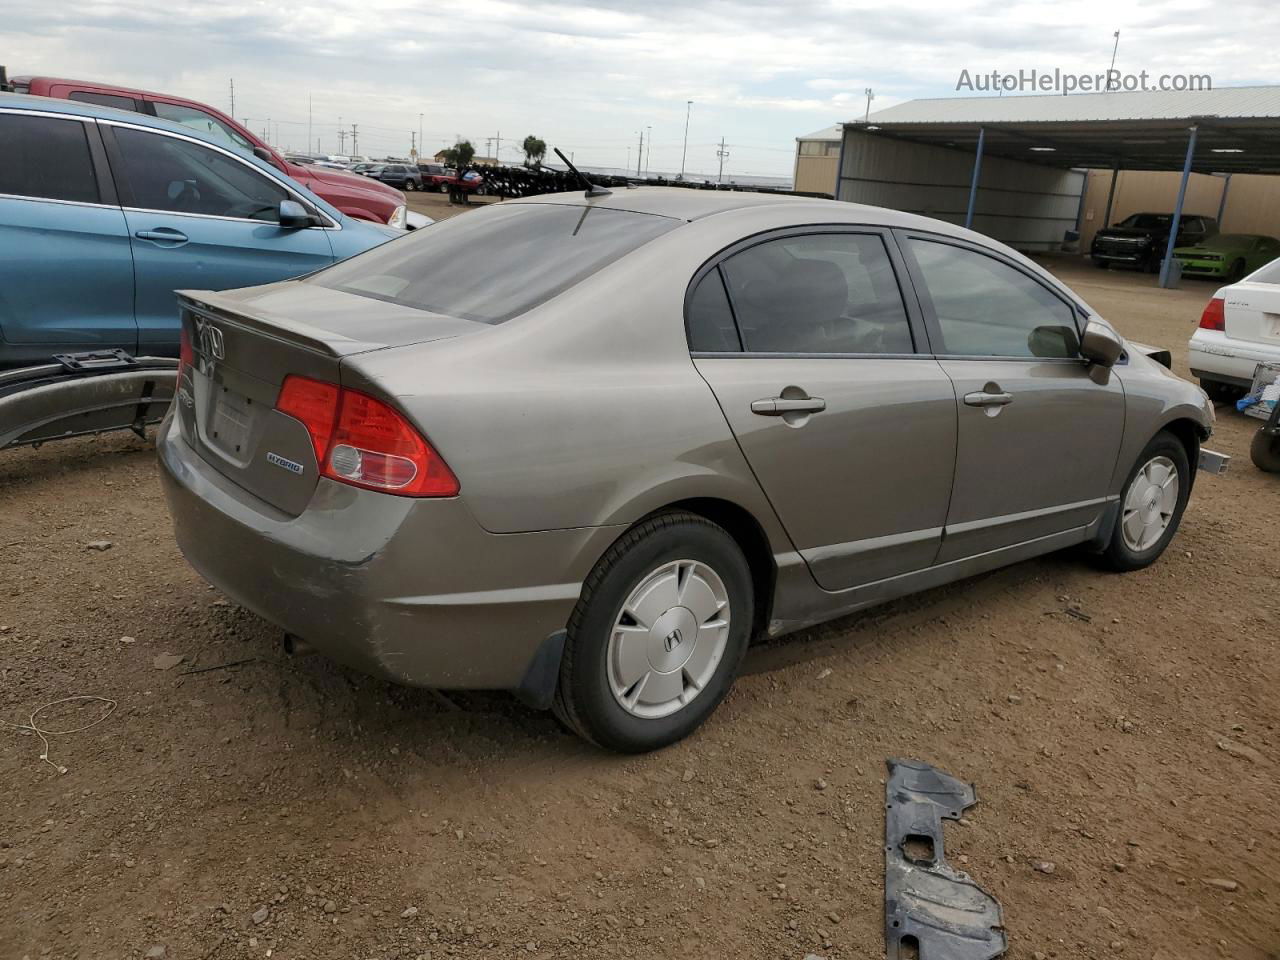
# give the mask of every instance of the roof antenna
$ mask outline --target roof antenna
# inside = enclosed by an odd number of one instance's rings
[[[606,188],[592,184],[573,164],[563,153],[559,148],[553,148],[558,157],[579,180],[585,189],[585,197],[589,197],[612,195],[612,191]]]

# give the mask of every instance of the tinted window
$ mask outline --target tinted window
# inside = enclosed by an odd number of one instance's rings
[[[1168,214],[1144,214],[1132,214],[1121,222],[1119,226],[1132,228],[1166,230],[1171,226],[1172,216]]]
[[[488,323],[499,323],[523,313],[572,286],[681,223],[673,219],[603,208],[574,205],[509,203],[442,222],[328,268],[306,281],[427,311]]]
[[[133,206],[145,209],[192,214],[241,218],[276,222],[280,202],[290,196],[284,188],[235,159],[203,146],[173,137],[116,127],[115,134],[124,163],[124,175],[133,195]]]
[[[243,152],[252,153],[253,145],[243,135],[212,115],[192,107],[176,105],[152,101],[157,117],[175,122],[213,138],[224,146],[237,149]]]
[[[687,312],[688,334],[690,350],[696,352],[738,352],[741,346],[732,313],[719,269],[713,269],[699,281],[690,298]]]
[[[890,260],[879,235],[823,234],[784,238],[759,244],[729,258],[722,265],[745,350],[761,352],[824,353],[912,353],[913,346],[905,308]]]
[[[70,100],[95,104],[138,113],[138,104],[136,100],[130,97],[81,91],[75,91],[68,96]]]
[[[1079,347],[1073,309],[1037,281],[993,257],[951,245],[912,238],[910,242],[935,311],[943,340],[940,352],[953,355],[1061,358],[1077,356]]]
[[[99,202],[99,195],[83,123],[77,120],[29,116],[18,114],[0,114],[0,190],[0,194],[83,202]]]

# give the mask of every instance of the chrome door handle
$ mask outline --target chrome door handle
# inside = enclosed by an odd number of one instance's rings
[[[790,413],[809,413],[820,412],[826,409],[825,399],[819,398],[811,398],[795,399],[779,397],[756,400],[750,403],[750,408],[753,413],[764,416],[780,416]]]
[[[135,232],[134,237],[141,239],[174,243],[186,243],[189,238],[178,230],[171,228],[159,228],[152,230],[142,230]]]
[[[981,407],[1003,406],[1013,402],[1014,396],[1008,392],[990,393],[980,391],[966,394],[963,399],[965,404],[970,406]]]

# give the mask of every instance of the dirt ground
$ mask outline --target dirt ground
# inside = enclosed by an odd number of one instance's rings
[[[1002,900],[1013,958],[1280,958],[1280,731],[1277,584],[1280,479],[1255,470],[1246,453],[1255,422],[1222,408],[1214,445],[1236,458],[1227,477],[1200,479],[1175,544],[1154,568],[1124,576],[1100,573],[1074,555],[1056,555],[937,590],[753,650],[735,690],[705,728],[684,743],[650,756],[623,758],[592,749],[504,694],[437,695],[369,680],[316,657],[286,657],[277,630],[217,596],[175,550],[150,443],[123,435],[0,454],[0,717],[21,724],[38,705],[75,694],[112,698],[118,705],[104,723],[53,741],[49,767],[36,737],[0,729],[0,958],[418,958],[422,957],[863,958],[882,956],[884,758],[918,757],[977,784],[979,804],[946,834],[946,855]],[[1212,288],[1192,281],[1181,292],[1154,291],[1151,278],[1058,262],[1053,266],[1130,337],[1172,347],[1185,374],[1185,343]],[[102,703],[52,709],[44,723],[74,726],[100,714]],[[417,196],[413,205],[435,216],[443,199]]]

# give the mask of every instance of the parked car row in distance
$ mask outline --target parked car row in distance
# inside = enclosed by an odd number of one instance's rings
[[[1214,218],[1185,214],[1180,221],[1173,256],[1179,261],[1183,275],[1222,279],[1235,282],[1280,256],[1280,240],[1274,237],[1256,234],[1226,234],[1218,232],[1219,226]],[[1114,265],[1131,266],[1154,273],[1158,271],[1166,252],[1173,219],[1173,213],[1135,213],[1113,226],[1100,229],[1093,238],[1090,254],[1095,264],[1103,269]]]

